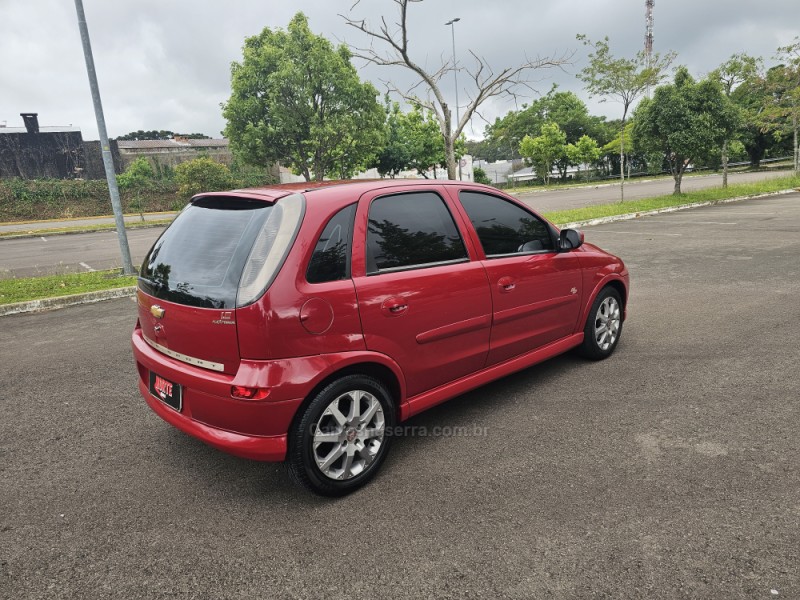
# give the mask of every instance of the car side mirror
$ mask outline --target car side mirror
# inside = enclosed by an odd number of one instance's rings
[[[559,251],[566,252],[580,247],[584,241],[584,234],[578,230],[570,229],[564,229],[560,231],[559,244]]]

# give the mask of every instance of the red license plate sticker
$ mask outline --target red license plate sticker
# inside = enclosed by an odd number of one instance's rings
[[[182,389],[180,385],[172,382],[151,371],[150,375],[149,390],[152,395],[177,411],[181,411],[182,405]]]

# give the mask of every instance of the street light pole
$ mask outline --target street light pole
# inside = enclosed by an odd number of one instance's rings
[[[111,151],[106,128],[87,25],[82,0],[75,0],[75,4],[91,92],[97,124],[106,175],[122,259],[124,273],[130,275],[135,273],[132,263],[127,237]]]
[[[459,108],[458,91],[457,72],[456,55],[454,25],[461,19],[457,17],[446,23],[445,26],[451,26],[454,72],[456,111],[456,122],[454,132],[457,130],[460,119]],[[459,158],[458,168],[459,180],[462,180],[461,160]],[[454,138],[454,147],[456,141]]]

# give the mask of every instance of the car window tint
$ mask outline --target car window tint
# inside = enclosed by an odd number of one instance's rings
[[[307,270],[307,282],[312,283],[318,283],[341,280],[349,277],[349,263],[352,234],[352,227],[354,219],[356,203],[339,211],[330,219],[317,242]]]
[[[433,192],[419,192],[382,197],[373,201],[370,207],[367,246],[367,273],[375,273],[382,270],[424,265],[435,263],[468,259],[467,252],[454,221],[442,198]]]
[[[241,277],[254,241],[275,207],[264,202],[230,198],[208,197],[195,200],[188,205],[164,232],[146,256],[140,271],[139,286],[145,292],[158,298],[189,306],[209,308],[230,308],[234,306]]]
[[[508,201],[497,197],[482,193],[462,191],[459,195],[461,202],[475,229],[487,257],[520,253],[540,252],[554,250],[554,245],[550,230],[546,223],[531,213]]]

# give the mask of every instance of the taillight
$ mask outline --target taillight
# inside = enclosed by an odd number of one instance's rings
[[[231,386],[231,396],[236,399],[249,400],[262,400],[268,397],[270,391],[268,388],[264,388],[241,386]]]
[[[237,307],[243,307],[257,300],[270,285],[280,269],[293,243],[301,224],[305,209],[305,198],[300,194],[295,194],[282,199],[273,206],[267,219],[252,247],[240,280],[237,298]]]

